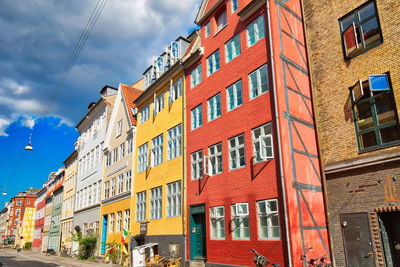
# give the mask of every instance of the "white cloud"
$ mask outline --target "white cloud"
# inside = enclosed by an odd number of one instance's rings
[[[21,124],[26,127],[32,129],[33,129],[34,125],[35,127],[36,118],[32,117],[30,118],[23,118]]]
[[[18,95],[25,94],[29,92],[30,92],[30,88],[26,85],[19,84],[15,81],[13,79],[7,78],[3,78],[0,82],[0,87],[2,90],[0,91],[4,92],[11,91],[14,95]]]
[[[11,121],[5,118],[1,118],[0,116],[0,136],[8,136],[8,134],[4,132],[11,123]]]

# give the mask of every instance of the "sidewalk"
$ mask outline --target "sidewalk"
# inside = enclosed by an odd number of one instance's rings
[[[114,266],[116,267],[121,265],[114,265],[102,263],[97,262],[83,261],[73,258],[68,258],[57,256],[47,256],[44,254],[39,252],[35,252],[23,250],[19,253],[14,249],[5,248],[0,250],[0,255],[5,256],[12,256],[18,258],[24,258],[28,260],[34,260],[46,263],[50,263],[57,264],[61,266],[70,267],[109,267]]]

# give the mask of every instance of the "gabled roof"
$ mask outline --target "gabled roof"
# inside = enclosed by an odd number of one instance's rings
[[[136,107],[134,103],[134,101],[144,92],[141,90],[121,83],[120,86],[122,93],[122,94],[127,111],[129,115],[129,118],[131,122],[134,127],[136,124],[136,118],[133,116],[132,109]]]
[[[225,1],[226,0],[203,0],[201,4],[195,19],[195,23],[198,25],[202,24],[202,23],[215,9],[219,7],[219,5]]]

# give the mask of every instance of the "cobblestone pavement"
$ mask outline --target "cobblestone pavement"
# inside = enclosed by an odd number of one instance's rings
[[[80,260],[62,257],[56,256],[47,256],[43,254],[38,252],[24,251],[18,252],[13,249],[0,249],[0,267],[95,267],[110,267],[110,265],[102,263],[80,261]]]

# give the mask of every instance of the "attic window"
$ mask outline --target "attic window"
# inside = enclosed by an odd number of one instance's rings
[[[217,32],[218,32],[224,28],[227,24],[227,16],[226,9],[224,9],[217,17],[216,15]]]

